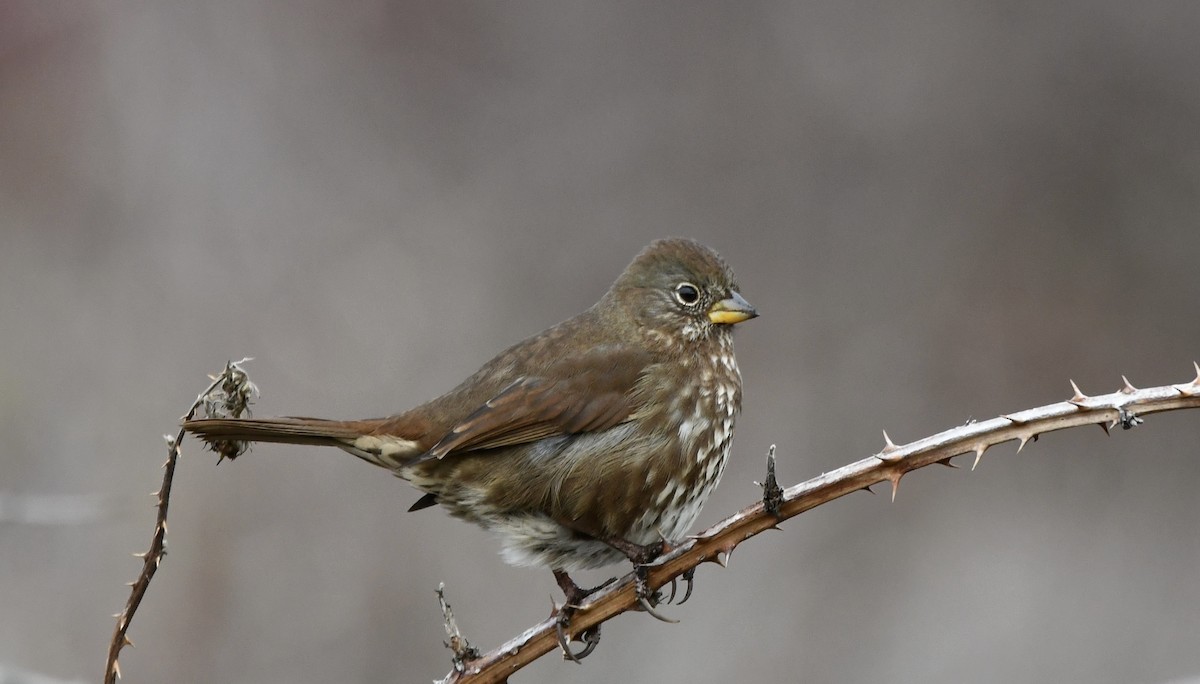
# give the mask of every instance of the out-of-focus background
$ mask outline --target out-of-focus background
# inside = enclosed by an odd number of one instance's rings
[[[0,672],[98,681],[113,623],[149,538],[166,434],[225,359],[256,356],[248,368],[263,390],[256,413],[362,417],[396,412],[448,389],[503,347],[589,306],[641,247],[657,236],[691,235],[723,252],[763,316],[737,331],[746,400],[731,465],[701,521],[706,526],[754,500],[767,446],[778,443],[781,478],[791,484],[878,451],[883,427],[900,443],[975,419],[1067,398],[1070,377],[1092,394],[1116,390],[1123,372],[1136,386],[1188,381],[1200,352],[1200,8],[1194,2],[540,3],[218,0],[213,2],[8,0],[0,12]],[[896,502],[862,493],[813,511],[738,549],[728,570],[705,566],[676,626],[631,613],[605,626],[603,644],[582,668],[548,656],[513,679],[522,682],[701,681],[1162,682],[1200,674],[1200,413],[1156,415],[1132,433],[1082,429],[1051,435],[1015,456],[1011,443],[990,451],[976,472],[930,469],[906,477]],[[548,571],[505,567],[488,535],[434,510],[405,514],[417,495],[399,480],[334,450],[265,446],[233,464],[185,444],[170,515],[170,553],[134,622],[122,664],[130,682],[424,682],[446,673],[449,659],[434,590],[443,581],[468,639],[487,650],[547,616],[557,590]]]

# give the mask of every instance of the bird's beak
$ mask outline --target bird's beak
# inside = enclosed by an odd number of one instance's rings
[[[758,314],[754,307],[747,302],[739,293],[733,290],[728,298],[715,302],[708,311],[708,317],[711,323],[733,325],[748,320],[757,316]]]

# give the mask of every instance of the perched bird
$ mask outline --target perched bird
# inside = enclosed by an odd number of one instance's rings
[[[657,240],[637,255],[604,296],[589,309],[503,351],[447,394],[395,416],[363,420],[330,420],[300,417],[190,420],[183,426],[226,454],[240,453],[240,442],[272,442],[335,446],[394,473],[425,493],[410,511],[440,504],[453,515],[488,528],[502,539],[504,560],[514,565],[550,566],[571,607],[590,592],[577,587],[567,573],[629,559],[637,565],[651,561],[668,541],[685,536],[724,471],[741,402],[742,382],[734,354],[732,327],[758,314],[739,293],[733,272],[716,252],[690,239]]]

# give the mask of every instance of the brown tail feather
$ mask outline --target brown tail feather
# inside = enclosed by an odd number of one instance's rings
[[[345,444],[347,440],[352,441],[370,430],[362,421],[342,421],[307,418],[283,417],[256,419],[200,419],[187,421],[182,425],[186,431],[193,433],[210,443],[240,441],[337,446]]]

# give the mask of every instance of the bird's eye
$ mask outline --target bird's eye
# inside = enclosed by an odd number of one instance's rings
[[[677,285],[674,290],[674,295],[678,302],[686,306],[694,305],[700,299],[700,293],[697,287],[689,283],[684,282]]]

